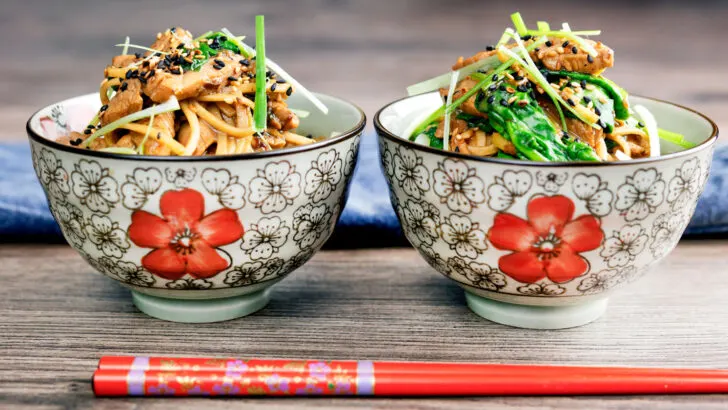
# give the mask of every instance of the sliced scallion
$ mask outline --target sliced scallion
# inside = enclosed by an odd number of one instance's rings
[[[451,77],[451,72],[448,72],[441,75],[407,87],[407,92],[409,96],[420,94],[436,90],[447,86]],[[471,74],[480,70],[484,70],[487,71],[496,67],[501,63],[496,55],[493,55],[457,70],[459,78],[464,78]]]
[[[133,44],[126,43],[122,44],[117,44],[114,46],[119,47],[124,47],[124,50],[128,50],[128,48],[134,48],[143,50],[148,51],[154,53],[158,53],[163,55],[167,55],[171,53],[169,53],[143,46]]]
[[[524,36],[527,34],[528,30],[522,17],[519,11],[515,13],[511,14],[511,18],[515,28],[519,35]]]
[[[264,16],[258,15],[256,18],[256,83],[256,88],[254,114],[254,125],[256,132],[262,133],[266,129],[267,123],[267,102],[266,85],[267,81],[266,74],[265,45]]]
[[[658,134],[660,138],[664,140],[672,143],[687,149],[692,148],[697,145],[685,139],[684,135],[666,130],[658,128]]]
[[[449,151],[450,129],[450,125],[451,113],[446,109],[444,120],[443,129],[443,150]],[[451,74],[451,78],[448,92],[446,100],[446,105],[447,107],[451,106],[454,92],[456,86],[458,81],[458,72],[456,71]]]
[[[650,157],[656,157],[660,155],[660,139],[656,120],[646,107],[639,105],[635,105],[633,108],[635,113],[638,115],[640,120],[645,124],[645,128],[649,138],[650,146],[649,148],[650,152]]]
[[[244,43],[241,41],[246,37],[238,37],[234,35],[226,28],[222,28],[221,31],[223,33],[228,37],[228,40],[235,44],[240,50],[240,54],[247,58],[251,58],[252,57],[248,51],[244,46]]]

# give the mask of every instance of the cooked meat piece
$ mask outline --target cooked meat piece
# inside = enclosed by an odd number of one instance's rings
[[[494,145],[499,149],[507,154],[515,156],[517,154],[516,149],[513,143],[504,138],[500,133],[494,132],[492,135],[492,140]]]
[[[595,58],[591,56],[575,44],[568,45],[567,47],[562,47],[563,39],[550,38],[552,45],[548,47],[544,45],[537,50],[530,53],[532,59],[538,64],[542,65],[550,70],[557,71],[561,70],[593,74],[598,74],[608,67],[612,67],[614,63],[614,51],[600,42],[595,42],[591,40],[584,40],[594,47],[598,54]],[[578,53],[573,53],[574,48]]]
[[[472,56],[466,59],[465,60],[462,56],[458,58],[456,64],[452,66],[452,70],[457,70],[461,68],[496,54],[497,53],[496,49],[491,51],[483,51],[479,52]]]
[[[131,133],[122,137],[116,142],[115,147],[136,149],[137,146],[134,141],[132,137],[132,133]],[[141,143],[141,137],[138,142]]]
[[[273,102],[271,107],[272,114],[269,122],[273,128],[283,130],[290,130],[298,127],[299,123],[298,117],[282,102]]]
[[[240,71],[240,65],[232,52],[224,49],[216,58],[209,61],[201,67],[200,71],[188,71],[183,74],[181,83],[175,89],[175,94],[179,100],[190,98],[196,96],[206,88],[214,88],[226,83],[229,76],[238,76]],[[222,62],[225,66],[220,66],[217,62]]]
[[[181,82],[180,76],[157,70],[154,76],[148,78],[146,83],[143,88],[144,93],[153,101],[157,103],[161,103],[165,102],[173,95]]]
[[[594,149],[601,139],[603,141],[604,135],[602,128],[595,128],[575,118],[566,117],[566,124],[569,134],[577,137],[582,141],[586,143]],[[539,104],[544,110],[551,120],[558,132],[561,132],[561,127],[560,118],[556,109],[552,102],[543,99],[539,99]]]
[[[124,91],[120,91],[109,101],[107,110],[102,113],[100,117],[101,125],[103,126],[125,116],[138,111],[142,109],[143,101],[141,94],[141,83],[137,78],[125,81],[126,87]]]
[[[166,132],[168,136],[175,136],[175,115],[173,112],[169,112],[156,115],[154,119],[153,126],[157,129],[161,131]]]
[[[217,134],[213,128],[204,121],[200,121],[200,138],[193,155],[201,155],[206,151],[209,146],[217,141]],[[180,129],[177,135],[180,143],[186,146],[188,144],[191,134],[191,129],[188,124],[184,124]]]
[[[170,52],[176,49],[179,44],[187,44],[192,42],[193,38],[190,32],[180,27],[175,27],[160,34],[155,42],[151,46],[150,48],[165,52]],[[152,52],[147,52],[148,56]]]
[[[458,99],[469,90],[473,88],[478,82],[474,80],[470,77],[467,77],[458,84],[453,94],[453,101]],[[471,115],[487,118],[487,114],[481,112],[476,109],[475,104],[477,93],[467,100],[461,105],[460,104],[460,109],[464,112]],[[447,90],[444,91],[447,93]]]
[[[454,115],[453,115],[450,121],[450,135],[454,136],[460,134],[464,132],[468,129],[468,125],[467,122],[461,119],[455,118]]]
[[[124,55],[118,55],[112,58],[112,63],[110,64],[114,67],[121,68],[129,66],[131,64],[136,61],[136,56],[132,54],[128,54]]]

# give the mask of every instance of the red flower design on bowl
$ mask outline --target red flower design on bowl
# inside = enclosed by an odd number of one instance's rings
[[[204,198],[202,194],[192,189],[186,189],[179,191],[168,191],[163,194],[160,200],[161,217],[139,209],[132,214],[132,222],[128,231],[130,240],[138,246],[155,249],[142,258],[142,266],[149,271],[167,280],[177,280],[187,274],[194,278],[209,278],[228,267],[229,263],[215,248],[237,241],[242,237],[244,230],[236,212],[228,209],[222,209],[204,216]]]
[[[591,215],[583,215],[572,220],[575,209],[574,203],[564,195],[536,197],[529,202],[527,208],[528,221],[509,213],[500,213],[496,215],[493,225],[488,234],[489,240],[497,249],[514,251],[499,258],[499,266],[502,271],[522,283],[533,283],[547,277],[555,283],[564,283],[584,274],[588,269],[588,263],[579,253],[597,249],[604,237],[599,220]]]

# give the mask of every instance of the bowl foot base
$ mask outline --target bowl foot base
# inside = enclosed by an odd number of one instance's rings
[[[132,291],[132,299],[137,308],[147,315],[163,320],[186,323],[206,323],[224,321],[246,316],[256,312],[266,306],[270,298],[269,293],[270,289],[266,289],[259,292],[229,298],[200,300],[187,300],[156,297]]]
[[[468,306],[476,314],[491,321],[514,327],[534,329],[561,329],[581,326],[596,320],[605,312],[608,300],[606,298],[568,306],[530,306],[501,302],[479,296],[466,291],[465,293]]]

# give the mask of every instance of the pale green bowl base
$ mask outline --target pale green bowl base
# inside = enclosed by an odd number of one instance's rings
[[[507,303],[485,298],[466,291],[465,294],[468,306],[476,314],[491,321],[514,327],[534,329],[561,329],[575,327],[587,324],[597,319],[605,312],[608,302],[607,298],[588,301],[577,305],[561,306],[531,306]]]
[[[234,297],[219,299],[189,300],[162,298],[132,291],[133,301],[137,308],[148,315],[159,319],[176,322],[191,323],[204,323],[224,321],[246,316],[256,312],[266,306],[270,298],[270,287],[259,292]]]

